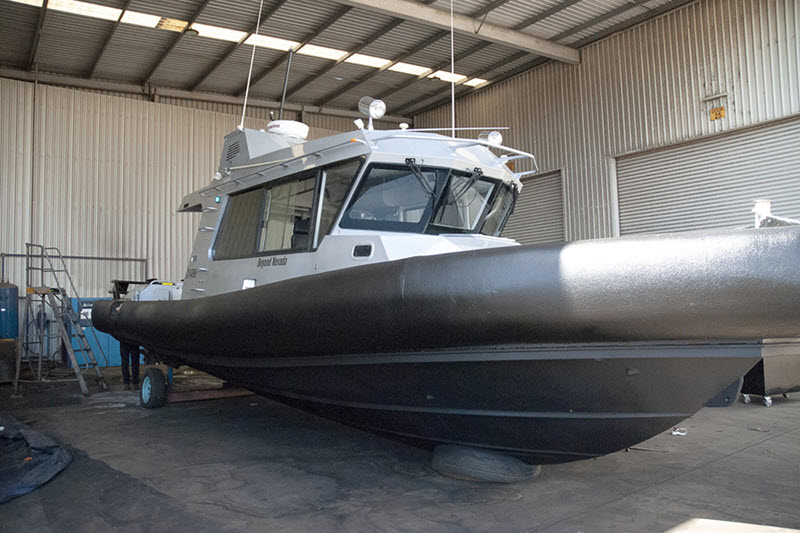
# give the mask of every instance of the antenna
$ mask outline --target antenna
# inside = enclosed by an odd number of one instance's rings
[[[242,115],[241,121],[239,125],[239,129],[243,129],[249,91],[256,47],[255,40],[252,46],[252,50],[245,93]],[[260,1],[256,30],[254,35],[257,35],[260,27],[260,22],[263,5],[263,0]]]
[[[284,107],[286,93],[288,85],[288,82],[294,49],[292,47],[289,52],[282,94],[280,106],[278,119],[282,120],[283,111]]]
[[[455,123],[455,85],[454,62],[454,0],[450,0],[450,43],[451,65],[451,135],[454,139],[456,130]]]

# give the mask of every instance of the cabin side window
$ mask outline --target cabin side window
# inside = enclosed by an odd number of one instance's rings
[[[328,167],[323,171],[321,188],[322,192],[317,235],[314,245],[316,247],[325,235],[329,234],[337,215],[341,208],[361,165],[363,158],[349,161]]]
[[[481,232],[483,235],[500,236],[502,231],[512,212],[516,198],[516,190],[507,185],[501,187],[491,210],[486,217]]]
[[[261,235],[259,240],[258,253],[266,253],[280,251],[304,251],[308,249],[312,231],[311,222],[317,176],[316,172],[267,188],[264,212],[261,223]]]
[[[323,236],[329,233],[364,160],[360,158],[334,164],[320,170],[306,171],[248,191],[231,195],[227,201],[215,242],[214,260],[238,259],[270,254],[308,251],[317,247]]]
[[[259,222],[264,203],[265,190],[261,188],[233,195],[228,198],[224,216],[222,220],[218,231],[214,253],[214,260],[236,259],[252,257],[254,248],[258,238]]]

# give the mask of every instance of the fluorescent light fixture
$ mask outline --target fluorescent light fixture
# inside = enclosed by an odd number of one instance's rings
[[[308,44],[305,45],[296,52],[300,54],[334,60],[338,60],[345,56],[348,52],[340,50]]]
[[[125,11],[122,17],[121,22],[129,24],[151,28],[155,28],[161,19],[161,17],[133,11]]]
[[[345,58],[345,62],[350,63],[366,66],[377,68],[381,68],[390,63],[390,60],[356,53],[346,59]]]
[[[214,26],[197,23],[193,23],[191,28],[197,31],[201,37],[209,38],[234,42],[238,42],[247,35],[245,32]]]
[[[139,12],[114,8],[77,0],[49,0],[48,7],[55,10],[107,20],[116,21],[122,14],[121,22],[128,24],[177,32],[185,31],[189,22]],[[388,70],[416,76],[428,75],[432,78],[437,78],[447,82],[451,81],[460,82],[468,77],[457,74],[453,76],[448,72],[440,70],[430,74],[432,69],[418,65],[399,62],[387,68]],[[240,42],[248,33],[227,28],[197,23],[193,23],[190,28],[202,37],[233,42]],[[263,35],[253,34],[246,40],[245,44],[278,50],[287,51],[297,47],[300,43],[294,41]],[[347,51],[309,44],[296,51],[300,54],[337,61],[348,55]],[[390,64],[390,60],[369,55],[354,53],[343,62],[377,68],[383,68]],[[10,0],[14,2],[41,8],[44,0]],[[464,84],[475,87],[488,82],[479,78],[472,78]]]
[[[43,3],[43,0],[10,0],[18,3],[28,5],[36,7],[41,7]]]
[[[287,51],[293,48],[299,44],[298,42],[276,38],[268,36],[253,34],[245,42],[245,44],[250,45],[278,50]]]
[[[188,24],[188,21],[163,17],[162,16],[156,26],[159,29],[170,31],[181,32],[185,29]]]
[[[465,84],[464,85],[475,87],[482,85],[488,82],[489,81],[484,79],[478,78],[473,78],[463,83]]]
[[[466,76],[458,74],[453,74],[448,71],[438,70],[427,77],[432,78],[437,78],[443,81],[448,82],[453,82],[458,83],[467,78]]]
[[[113,21],[118,20],[122,10],[117,8],[113,8],[76,0],[52,0],[47,4],[49,9],[96,18]]]
[[[400,62],[393,65],[387,70],[418,76],[422,75],[431,71],[431,69],[426,67]]]

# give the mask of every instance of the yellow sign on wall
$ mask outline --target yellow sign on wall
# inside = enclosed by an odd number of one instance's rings
[[[713,121],[724,118],[725,116],[725,109],[724,105],[719,107],[713,108],[710,111],[710,120]]]

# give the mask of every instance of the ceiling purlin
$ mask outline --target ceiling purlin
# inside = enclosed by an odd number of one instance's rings
[[[34,66],[42,31],[48,6],[49,0],[44,0],[40,9],[38,21],[35,33],[32,42],[27,65],[28,70],[32,70]]]
[[[678,8],[695,0],[674,0],[656,7],[650,8],[645,12],[630,18],[610,27],[588,36],[576,42],[573,46],[577,47],[581,47],[608,36],[619,31],[626,29],[642,22]]]
[[[556,14],[582,0],[565,0],[559,4],[545,10],[515,25],[512,29],[518,31]],[[399,90],[408,87],[427,76],[419,76],[415,79],[412,79],[395,88],[381,96],[382,98]],[[460,61],[486,47],[487,46],[476,46],[457,57],[455,61]],[[444,61],[435,67],[433,71],[445,68],[449,63],[449,61]],[[527,52],[518,52],[510,56],[515,58],[514,61],[527,54]],[[480,10],[471,15],[478,18],[484,14]],[[484,71],[480,71],[468,77],[479,77]],[[409,102],[400,107],[405,108],[412,106]],[[493,9],[498,6],[491,4],[482,9],[489,7]],[[498,64],[492,65],[492,70],[497,68]],[[418,103],[422,97],[413,100]],[[429,94],[423,100],[428,99],[432,96]],[[503,61],[502,64],[508,64],[508,61]],[[558,39],[553,37],[552,42]],[[459,85],[468,79],[464,79]],[[491,43],[483,43],[487,45]],[[449,85],[447,90],[449,93]]]
[[[341,8],[338,12],[331,17],[324,23],[311,33],[299,44],[295,46],[294,51],[300,50],[304,46],[316,38],[328,28],[342,18],[354,8],[346,6]],[[290,52],[285,52],[279,59],[255,76],[250,82],[251,87],[258,83],[277,68],[288,59]],[[237,93],[238,96],[243,96],[247,88],[247,81],[245,84]]]
[[[514,30],[521,30],[528,27],[558,13],[563,10],[583,0],[564,0],[564,1],[528,18],[513,27]],[[549,40],[556,41],[555,37]]]
[[[425,79],[431,74],[421,74],[402,83],[394,87],[380,95],[379,98],[383,99],[390,95],[402,90],[423,79]],[[475,53],[488,47],[491,43],[485,42],[481,42],[454,56],[454,61],[457,62]],[[446,68],[451,62],[449,58],[431,67],[433,72]],[[524,55],[528,52],[520,52]]]
[[[168,48],[159,58],[149,72],[142,83],[143,85],[147,84],[169,55],[177,46],[180,41],[185,34],[185,30],[195,23],[206,7],[207,7],[211,0],[205,0],[198,9],[197,9],[192,17],[185,27],[183,32],[176,36]]]
[[[568,29],[552,37],[552,40],[557,41],[565,38],[580,32],[626,12],[645,3],[650,0],[632,0],[597,17],[586,21],[578,25]]]
[[[133,0],[126,0],[126,1],[112,29],[108,35],[89,70],[88,74],[86,77],[90,79],[94,77],[97,68],[104,54],[111,42],[121,22],[123,16]]]
[[[354,54],[358,53],[373,42],[378,38],[392,30],[404,22],[402,19],[395,19],[395,20],[381,28],[341,58],[328,65],[319,71],[308,76],[296,84],[287,92],[286,97],[288,98],[300,90],[305,86],[321,76],[329,72]],[[429,2],[436,0],[428,0]]]
[[[345,93],[378,75],[396,64],[426,48],[440,39],[449,34],[449,32],[443,31],[439,31],[418,44],[411,49],[396,57],[388,64],[368,74],[325,96],[323,99],[315,104],[319,106],[323,106]]]
[[[628,28],[643,21],[673,10],[695,0],[673,0],[672,2],[650,9],[647,13],[643,13],[578,41],[573,46],[579,48],[617,32]],[[498,83],[550,61],[545,58],[538,58],[514,69],[492,80],[492,84]],[[449,96],[438,100],[420,109],[412,112],[416,115],[424,113],[446,104],[450,100]],[[611,13],[621,8],[617,8],[594,19],[594,25],[620,14],[621,12]],[[570,29],[552,39],[564,38],[587,28]],[[462,98],[481,88],[468,88],[456,96]],[[620,7],[634,8],[645,2],[638,1],[633,4],[626,4]]]
[[[240,41],[232,45],[224,55],[201,75],[192,85],[189,90],[194,91],[203,83],[250,38],[258,30],[258,23],[254,23],[252,27]],[[288,0],[279,0],[276,4],[264,10],[261,14],[260,18],[262,24],[278,11],[282,6],[286,4]]]
[[[393,110],[399,114],[404,110],[408,109],[412,109],[419,104],[444,91],[438,91],[435,93],[427,93],[411,101],[405,103]],[[493,62],[492,67],[493,70],[501,68],[506,65],[518,60],[527,55],[527,52],[523,51],[519,51],[494,64]],[[453,83],[456,87],[460,86],[470,78],[479,77],[479,74],[485,74],[486,69],[480,69],[473,72],[459,82]],[[447,88],[448,94],[450,90],[450,86],[448,83]],[[449,101],[449,95],[447,100]]]
[[[481,17],[488,14],[492,11],[496,9],[509,2],[511,0],[496,0],[490,3],[483,7],[475,11],[471,16],[474,18]]]
[[[363,42],[343,57],[319,71],[305,78],[295,85],[287,94],[287,98],[297,92],[313,80],[327,73],[353,55],[359,52],[389,32],[396,28],[406,20],[400,19],[395,19],[366,38]],[[436,0],[424,0],[420,3],[427,5],[434,3]],[[396,63],[392,62],[379,69],[380,72]],[[496,0],[495,3],[502,5],[510,0]]]
[[[345,93],[359,85],[371,79],[392,66],[429,46],[450,33],[447,31],[440,31],[427,39],[410,50],[396,57],[388,64],[354,81],[324,97],[317,105],[323,106]],[[473,17],[480,17],[488,14],[493,10],[508,2],[510,0],[496,0],[470,14]],[[384,34],[379,31],[368,38],[369,42],[373,42]],[[433,3],[437,0],[426,0],[421,3],[427,5]],[[412,82],[427,76],[428,75],[424,75],[412,80]],[[477,48],[478,44],[470,50]],[[432,70],[435,71],[442,67],[440,67]],[[486,47],[482,46],[479,49]]]

